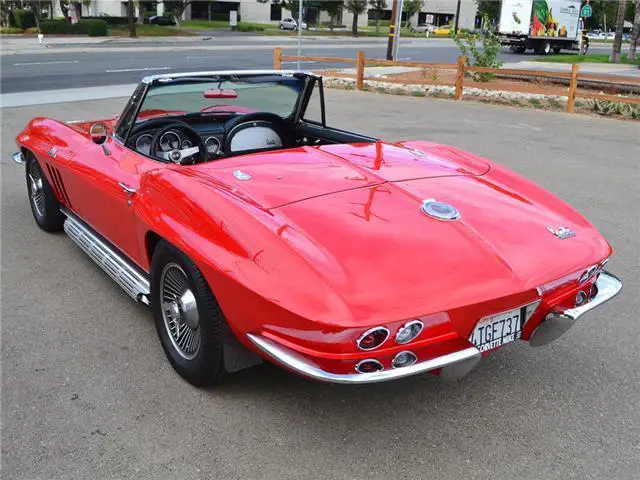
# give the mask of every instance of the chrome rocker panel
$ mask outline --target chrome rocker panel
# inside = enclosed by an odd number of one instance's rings
[[[446,380],[454,380],[463,376],[475,366],[481,358],[479,350],[473,347],[405,367],[369,373],[337,374],[324,371],[298,353],[275,342],[263,336],[251,334],[247,334],[248,339],[263,352],[282,365],[297,373],[315,380],[332,383],[349,384],[362,384],[384,382],[431,371],[437,369],[442,369],[441,377]]]
[[[545,345],[555,340],[568,331],[576,322],[581,317],[617,295],[622,290],[622,282],[615,276],[603,270],[596,282],[598,293],[593,299],[581,306],[561,311],[550,312],[530,336],[529,343],[535,347]]]
[[[61,210],[67,217],[64,223],[64,229],[68,236],[129,295],[137,301],[149,305],[150,283],[148,279],[131,266],[130,262],[118,253],[88,227],[66,210]]]

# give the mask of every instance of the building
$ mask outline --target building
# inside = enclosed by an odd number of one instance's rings
[[[424,0],[421,12],[409,19],[410,24],[414,25],[418,23],[426,23],[438,26],[446,25],[454,21],[458,0]],[[475,0],[460,0],[460,15],[459,28],[473,29],[480,25],[477,16],[477,6]],[[392,0],[387,0],[387,8],[381,12],[381,20],[391,20],[391,11]],[[369,21],[374,22],[377,14],[374,10],[369,10],[368,15]],[[403,13],[402,21],[406,21],[406,13]]]
[[[255,23],[276,23],[287,16],[291,16],[291,12],[267,0],[195,0],[188,5],[183,14],[183,19],[222,20],[229,19],[229,11],[237,11],[241,21]],[[435,25],[444,25],[453,20],[458,0],[425,0],[421,12],[410,19],[410,24],[423,23],[431,23]],[[76,10],[81,12],[81,16],[127,16],[127,2],[114,0],[86,0],[81,2],[75,2]],[[304,18],[309,26],[328,24],[330,19],[328,13],[318,7],[317,1],[308,7],[303,7]],[[477,7],[474,0],[461,0],[460,28],[475,28]],[[141,10],[163,16],[166,5],[162,2],[146,1],[142,0],[136,3],[136,17]],[[350,27],[353,20],[353,15],[344,8],[334,20],[334,24]],[[367,20],[375,20],[375,11],[369,10],[368,15],[359,15],[358,26],[367,26]],[[390,20],[392,0],[387,0],[387,8],[382,12],[381,19]],[[58,1],[54,1],[54,16],[63,16]],[[310,2],[304,0],[303,5]]]

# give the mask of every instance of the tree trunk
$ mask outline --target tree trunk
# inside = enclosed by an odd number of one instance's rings
[[[352,34],[355,36],[359,35],[358,34],[358,15],[357,13],[353,13],[352,30]]]
[[[613,47],[612,53],[609,60],[613,63],[620,63],[621,61],[622,38],[624,22],[624,15],[626,7],[626,0],[620,0],[619,5],[616,26],[616,32]]]
[[[41,33],[40,24],[41,17],[42,13],[42,7],[40,3],[41,2],[36,2],[32,4],[32,8],[33,8],[36,25],[36,26],[38,33]]]
[[[136,38],[136,26],[134,16],[134,5],[133,0],[128,0],[127,5],[128,26],[130,38]]]
[[[65,0],[59,0],[59,4],[64,17],[66,21],[69,21],[69,7]]]
[[[380,18],[381,12],[378,10],[376,13],[376,33],[380,33]]]
[[[638,0],[636,3],[634,22],[631,38],[631,43],[630,43],[628,59],[631,60],[636,60],[636,53],[639,41],[640,41],[640,0]]]

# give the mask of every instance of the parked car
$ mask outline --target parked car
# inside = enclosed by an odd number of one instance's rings
[[[416,25],[411,27],[411,32],[416,33],[427,33],[425,32],[433,33],[435,29],[435,27],[431,24],[424,23],[420,23]]]
[[[450,33],[451,27],[448,25],[444,25],[446,26],[435,27],[432,33],[436,35],[449,35]]]
[[[174,20],[166,16],[151,16],[148,23],[151,24],[165,26],[169,26],[174,25],[176,24]]]
[[[283,19],[279,22],[279,28],[282,30],[298,30],[298,26],[297,21],[290,17],[288,17]],[[307,29],[307,24],[304,22],[302,22],[302,28],[303,30]]]
[[[611,40],[615,39],[615,32],[601,32],[598,36],[599,39],[607,40]]]
[[[12,160],[25,166],[27,198],[37,225],[46,232],[64,231],[135,300],[151,307],[162,348],[176,371],[195,386],[213,383],[220,377],[267,359],[305,377],[330,382],[352,384],[380,382],[427,372],[452,379],[466,374],[485,354],[521,339],[535,346],[552,342],[588,313],[620,292],[622,283],[604,268],[613,250],[600,233],[564,201],[495,162],[455,148],[424,141],[388,142],[360,133],[334,128],[326,119],[321,77],[312,73],[272,71],[170,73],[143,78],[118,119],[67,122],[37,116],[15,138],[19,148]],[[600,317],[587,341],[598,343],[606,319]]]

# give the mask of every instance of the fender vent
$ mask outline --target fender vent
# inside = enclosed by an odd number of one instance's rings
[[[59,170],[52,166],[47,163],[47,167],[49,175],[52,180],[58,197],[63,199],[67,206],[72,207],[72,205],[68,195],[63,181]]]

